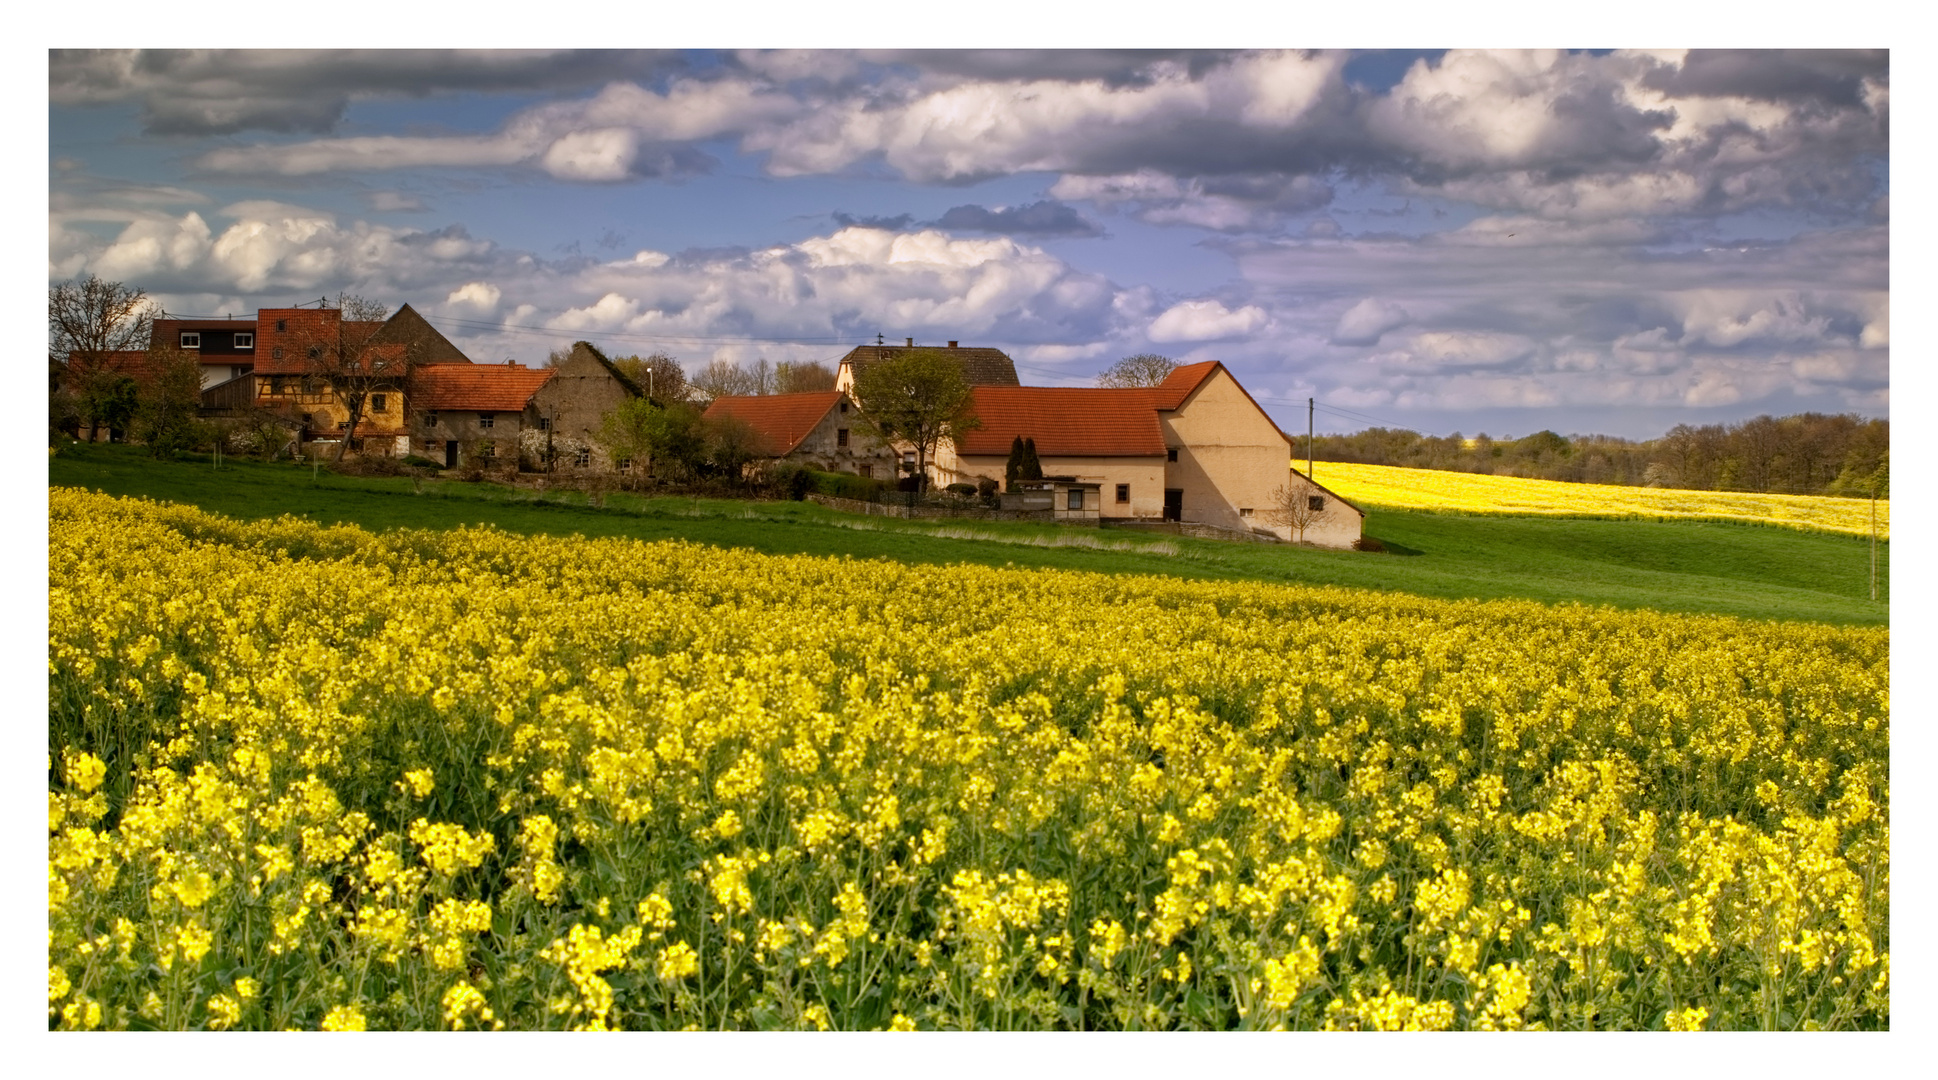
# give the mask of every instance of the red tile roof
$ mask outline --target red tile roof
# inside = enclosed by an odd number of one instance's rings
[[[1169,410],[1176,408],[1221,365],[1216,360],[1176,367],[1158,388],[1157,393],[1158,408]]]
[[[1163,457],[1167,450],[1158,416],[1160,388],[1068,388],[979,386],[972,388],[975,411],[983,426],[957,440],[958,454],[974,456],[1007,456],[1015,437],[1033,439],[1039,456]]]
[[[779,457],[792,452],[845,396],[841,391],[821,391],[786,395],[732,396],[715,398],[704,413],[708,418],[731,416],[746,423],[763,438],[769,455]]]
[[[447,363],[419,366],[411,374],[408,395],[410,406],[417,411],[450,410],[470,410],[494,412],[518,412],[523,410],[535,392],[555,375],[549,367],[536,369],[514,364],[498,365]]]

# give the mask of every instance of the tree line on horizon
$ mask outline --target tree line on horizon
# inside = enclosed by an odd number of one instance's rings
[[[1703,490],[1888,498],[1889,421],[1842,414],[1808,412],[1778,417],[1763,415],[1733,424],[1677,425],[1657,439],[1634,440],[1604,435],[1563,436],[1547,429],[1518,439],[1426,435],[1411,430],[1375,427],[1351,434],[1316,436],[1310,454],[1316,461],[1424,468],[1572,482]]]

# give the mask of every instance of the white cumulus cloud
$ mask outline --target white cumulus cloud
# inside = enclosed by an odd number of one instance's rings
[[[1196,300],[1177,303],[1155,319],[1146,334],[1151,341],[1164,343],[1211,341],[1249,336],[1264,328],[1270,321],[1270,316],[1261,308],[1248,304],[1231,311],[1217,300]]]

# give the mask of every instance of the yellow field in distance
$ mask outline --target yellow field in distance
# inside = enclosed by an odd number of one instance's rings
[[[1316,481],[1354,503],[1414,509],[1483,513],[1610,517],[1647,517],[1736,520],[1866,535],[1870,534],[1872,505],[1867,499],[1759,493],[1702,491],[1576,483],[1380,465],[1316,463]],[[1876,503],[1878,535],[1889,537],[1889,500]],[[1303,474],[1305,462],[1296,461],[1293,467]]]

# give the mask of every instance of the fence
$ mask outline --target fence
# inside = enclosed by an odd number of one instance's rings
[[[961,519],[1055,523],[1059,521],[1051,510],[1009,510],[978,508],[957,508],[889,503],[878,503],[832,497],[810,492],[806,497],[808,501],[840,511],[867,515],[911,519]],[[1061,523],[1095,526],[1100,523],[1093,519],[1067,519]]]

